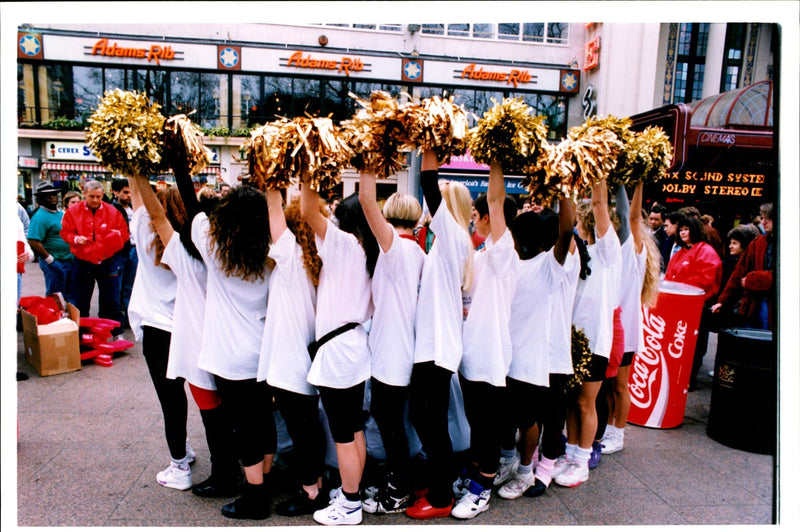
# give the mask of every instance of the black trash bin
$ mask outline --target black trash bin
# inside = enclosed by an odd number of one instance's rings
[[[719,443],[740,450],[761,454],[775,454],[777,438],[777,352],[771,331],[756,329],[724,329],[719,332],[709,416],[706,434]]]

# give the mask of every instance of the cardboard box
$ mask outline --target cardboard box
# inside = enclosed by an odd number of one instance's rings
[[[24,345],[26,358],[40,376],[47,376],[80,370],[81,366],[79,334],[80,311],[74,306],[67,302],[66,307],[70,319],[64,319],[45,325],[38,325],[37,317],[21,309],[23,327]]]

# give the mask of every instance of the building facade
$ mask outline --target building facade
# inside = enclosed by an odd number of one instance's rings
[[[674,102],[688,102],[771,77],[774,41],[770,24],[623,24],[544,23],[396,24],[325,24],[303,25],[263,24],[52,24],[19,26],[17,40],[18,191],[30,200],[30,191],[40,179],[50,179],[63,188],[76,188],[86,178],[112,179],[86,146],[83,128],[104,91],[116,89],[143,91],[162,106],[162,114],[188,113],[206,132],[205,144],[214,152],[214,162],[197,179],[199,185],[238,184],[248,173],[240,148],[254,126],[279,118],[313,114],[340,120],[351,118],[358,105],[352,95],[364,97],[379,89],[400,97],[452,96],[470,112],[472,123],[503,97],[520,97],[546,119],[554,143],[592,114],[628,116]],[[475,195],[485,189],[488,170],[465,156],[441,170],[466,184]],[[379,195],[384,198],[396,190],[418,193],[416,157],[409,153],[407,168],[379,184]],[[337,194],[347,195],[355,190],[355,172],[347,171]],[[513,194],[524,194],[517,177],[507,178],[507,190]],[[151,177],[169,182],[169,175]]]

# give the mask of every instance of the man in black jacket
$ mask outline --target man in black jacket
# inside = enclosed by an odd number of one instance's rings
[[[129,325],[127,311],[138,264],[138,258],[132,235],[123,248],[117,253],[121,257],[122,269],[121,273],[122,277],[120,300],[120,311],[124,320],[122,326],[129,329]],[[111,187],[114,198],[111,203],[123,216],[130,232],[130,221],[133,213],[131,201],[129,184],[127,178],[113,180]]]

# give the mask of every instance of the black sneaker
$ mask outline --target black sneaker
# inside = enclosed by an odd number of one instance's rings
[[[295,516],[310,515],[319,510],[328,506],[329,500],[324,496],[321,490],[315,499],[310,499],[307,492],[301,488],[293,494],[287,499],[277,504],[275,508],[275,514],[282,516]]]
[[[270,514],[270,500],[265,486],[246,484],[243,488],[243,495],[231,503],[224,505],[221,509],[221,513],[226,517],[234,519],[250,519],[257,520],[266,519]]]
[[[228,498],[236,496],[241,493],[241,484],[235,480],[223,481],[216,478],[212,475],[204,481],[197,484],[192,487],[192,491],[195,495],[206,498],[214,498],[221,497]]]
[[[368,498],[362,502],[362,507],[363,511],[373,514],[388,514],[404,512],[410,505],[410,494],[394,490],[390,483],[388,488],[379,490],[377,494],[373,497]]]

